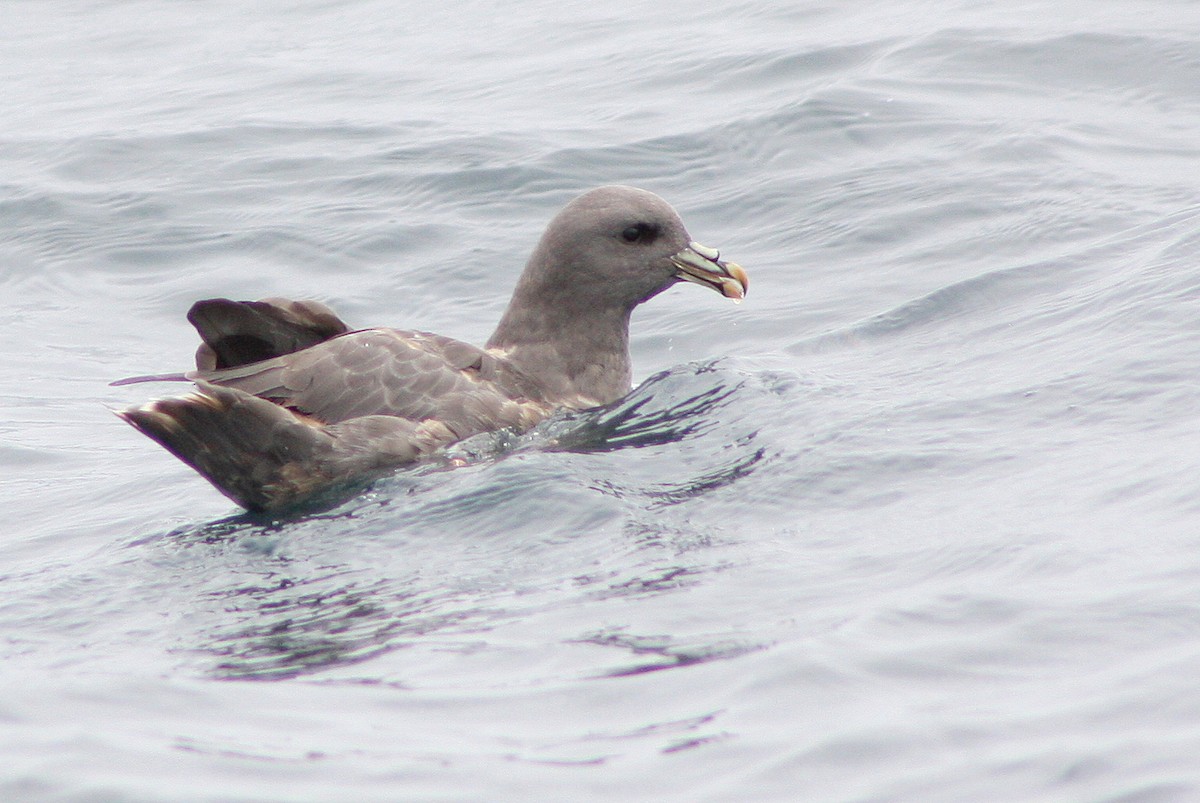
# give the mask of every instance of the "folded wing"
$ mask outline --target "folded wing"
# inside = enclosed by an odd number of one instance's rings
[[[436,419],[460,438],[504,426],[528,427],[545,416],[550,408],[537,395],[536,386],[506,364],[478,347],[447,337],[421,332],[380,328],[337,332],[346,325],[329,313],[338,326],[322,316],[310,314],[320,304],[272,299],[262,302],[234,302],[221,299],[197,303],[189,316],[206,342],[197,357],[198,369],[187,376],[271,401],[329,425],[367,416],[380,415],[396,416],[416,422]],[[259,354],[267,357],[253,361],[246,360]]]

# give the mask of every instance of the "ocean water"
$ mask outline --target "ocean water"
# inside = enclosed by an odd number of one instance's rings
[[[77,2],[7,3],[0,60],[0,798],[7,800],[1198,800],[1200,793],[1200,10],[1191,0],[712,3],[467,2],[442,6],[360,0],[290,3]],[[274,520],[247,518],[195,474],[109,412],[180,386],[108,386],[115,378],[187,368],[196,342],[183,314],[195,298],[317,297],[355,325],[394,324],[484,342],[545,222],[579,191],[608,182],[645,186],[676,204],[695,238],[747,266],[752,288],[742,306],[686,285],[654,299],[635,314],[632,344],[638,388],[612,407],[554,421],[525,437],[486,437],[457,448],[465,468],[433,464],[398,473],[332,510]]]

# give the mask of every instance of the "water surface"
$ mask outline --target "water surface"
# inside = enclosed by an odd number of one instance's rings
[[[0,542],[0,790],[7,799],[487,799],[1188,800],[1200,794],[1200,551],[1200,389],[1200,16],[1191,2],[1120,0],[1090,3],[714,3],[702,11],[659,4],[469,3],[439,8],[340,0],[294,4],[37,3],[12,6],[0,69],[0,462],[5,536]],[[632,334],[638,389],[613,407],[554,422],[523,438],[485,438],[460,447],[463,469],[438,463],[397,474],[331,510],[274,520],[244,516],[188,469],[108,412],[175,387],[108,387],[117,377],[185,368],[196,343],[182,315],[195,298],[285,295],[322,299],[355,325],[396,324],[484,342],[545,222],[579,191],[615,181],[648,187],[674,202],[697,239],[748,266],[752,294],[740,307],[686,285],[639,309]]]

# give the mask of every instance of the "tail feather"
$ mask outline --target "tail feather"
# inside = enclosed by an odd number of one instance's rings
[[[390,416],[370,416],[328,426],[248,393],[199,382],[199,391],[182,397],[163,399],[117,413],[120,417],[195,469],[231,500],[252,511],[276,511],[299,504],[332,487],[365,479],[384,470],[409,463],[453,439],[452,433],[436,424],[422,424]]]

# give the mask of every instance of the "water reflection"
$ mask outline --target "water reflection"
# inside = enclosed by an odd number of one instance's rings
[[[243,587],[223,595],[226,613],[245,622],[243,627],[215,638],[209,649],[220,658],[213,673],[226,678],[279,679],[314,672],[331,667],[355,664],[394,649],[393,638],[399,629],[399,623],[390,610],[379,602],[378,589],[359,588],[353,583],[331,588],[322,588],[321,579],[299,582],[282,577],[275,587]]]
[[[222,608],[222,623],[206,636],[204,650],[218,658],[210,673],[224,679],[280,680],[355,665],[410,645],[426,636],[488,618],[489,610],[449,590],[415,590],[415,578],[373,578],[367,569],[350,573],[303,579],[279,578],[274,585],[247,586],[212,594]]]
[[[200,597],[210,623],[197,634],[201,650],[213,659],[207,672],[221,679],[279,680],[330,672],[366,662],[453,631],[491,632],[515,622],[518,628],[554,611],[580,609],[580,620],[547,638],[560,645],[586,643],[622,650],[628,657],[614,667],[585,669],[585,676],[625,676],[727,658],[758,648],[726,634],[685,637],[634,635],[622,628],[588,632],[598,624],[588,612],[615,598],[637,603],[663,595],[687,593],[726,566],[712,555],[713,528],[694,524],[687,503],[739,482],[770,460],[751,423],[729,413],[746,404],[746,377],[705,364],[683,367],[648,380],[629,397],[610,407],[557,419],[530,436],[494,435],[491,444],[509,438],[502,450],[479,449],[480,466],[458,471],[430,465],[406,472],[331,510],[270,517],[242,514],[170,535],[168,541],[203,559]],[[606,568],[594,575],[581,574],[593,565]],[[520,452],[525,459],[503,460]]]
[[[681,367],[652,377],[621,401],[586,416],[582,424],[555,437],[553,448],[582,452],[604,452],[697,440],[704,441],[699,447],[671,452],[667,481],[659,470],[648,476],[640,474],[626,461],[618,478],[600,478],[594,487],[617,496],[636,494],[648,499],[653,507],[675,505],[731,485],[753,473],[768,456],[766,448],[757,445],[757,424],[736,414],[736,406],[747,399],[747,380],[711,362]]]
[[[620,400],[598,410],[581,413],[548,427],[546,432],[552,439],[547,447],[575,451],[611,451],[624,448],[653,446],[681,441],[710,431],[717,423],[717,413],[728,406],[744,384],[735,375],[719,368],[716,361],[677,367],[653,376]]]
[[[598,631],[580,639],[579,643],[615,648],[631,655],[634,660],[609,669],[601,673],[601,677],[624,677],[695,665],[711,661],[734,658],[763,648],[763,645],[751,644],[733,637],[708,643],[687,643],[667,634],[649,635],[630,634],[624,627],[612,630]]]

